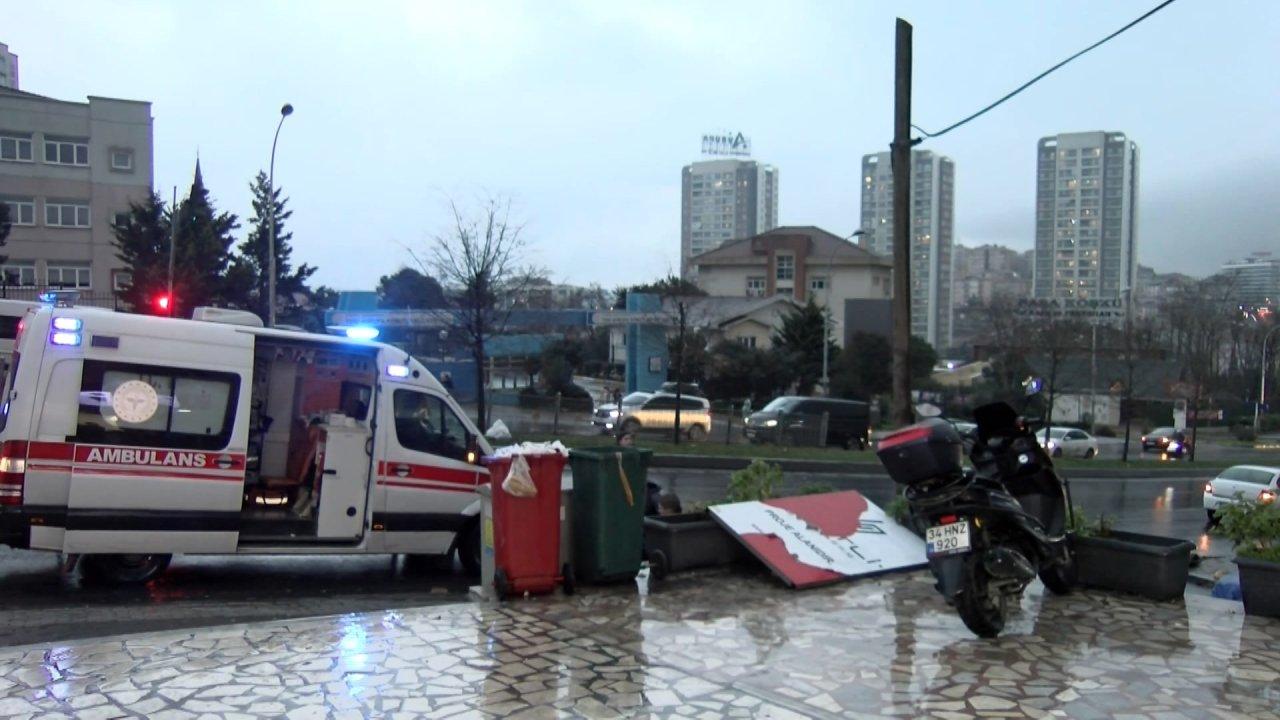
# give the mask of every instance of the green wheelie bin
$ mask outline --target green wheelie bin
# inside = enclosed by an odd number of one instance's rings
[[[594,583],[634,578],[639,569],[643,551],[643,524],[647,487],[647,472],[652,450],[619,447],[613,448],[571,450],[569,456],[573,479],[572,509],[574,558],[573,567],[579,581]]]

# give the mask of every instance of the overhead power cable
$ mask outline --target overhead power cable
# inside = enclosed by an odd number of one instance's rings
[[[936,132],[930,132],[913,123],[911,127],[922,133],[925,137],[934,138],[945,134],[977,118],[1012,98],[1048,75],[1076,59],[1111,40],[1145,20],[1174,2],[1176,0],[1165,0],[1157,6],[1100,40],[1070,56],[1037,75],[1017,88],[973,114]]]

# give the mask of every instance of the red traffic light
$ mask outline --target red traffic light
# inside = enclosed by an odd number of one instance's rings
[[[171,308],[171,296],[167,294],[160,294],[154,298],[153,302],[156,310],[167,314]]]

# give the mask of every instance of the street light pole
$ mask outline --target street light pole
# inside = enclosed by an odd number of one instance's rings
[[[276,229],[274,183],[274,161],[278,137],[285,118],[292,114],[293,108],[292,104],[286,103],[281,108],[281,116],[273,140],[269,170],[268,195],[269,230],[268,241],[268,289],[267,293],[268,315],[267,327],[274,327],[276,323],[276,264],[275,235]]]
[[[1255,405],[1255,411],[1253,427],[1256,434],[1260,429],[1260,410],[1261,404],[1265,401],[1267,366],[1267,356],[1268,344],[1272,334],[1280,329],[1280,325],[1275,325],[1264,337],[1262,345],[1262,364],[1260,370],[1260,387],[1259,396]]]
[[[836,246],[828,256],[827,273],[825,280],[825,303],[823,323],[824,334],[822,346],[822,373],[821,384],[824,396],[830,396],[829,361],[829,344],[831,313],[831,292],[833,281],[833,262],[838,246]],[[853,237],[865,236],[865,230],[859,229],[846,237],[844,241],[851,241]]]

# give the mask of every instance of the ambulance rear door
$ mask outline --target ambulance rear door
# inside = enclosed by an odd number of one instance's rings
[[[211,324],[153,319],[119,333],[94,326],[93,319],[86,319],[85,355],[79,373],[49,387],[58,405],[75,408],[74,416],[65,420],[64,455],[71,469],[63,551],[69,553],[230,553],[236,550],[244,491],[251,340]]]

